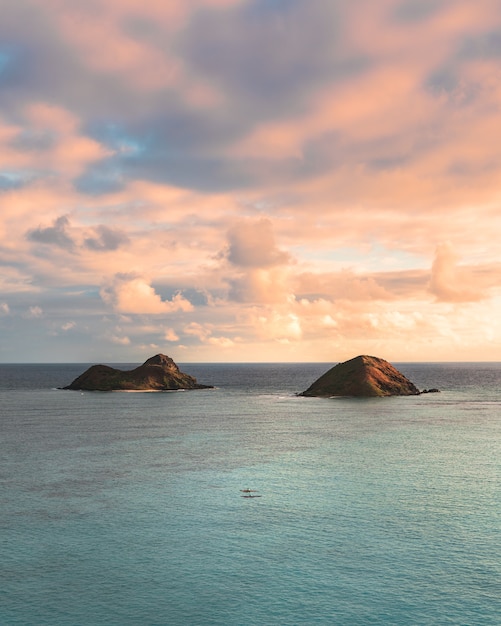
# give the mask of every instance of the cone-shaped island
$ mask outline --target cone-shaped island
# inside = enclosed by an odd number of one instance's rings
[[[169,356],[158,354],[148,359],[143,365],[132,370],[124,371],[104,365],[93,365],[64,389],[75,390],[100,391],[159,391],[199,389],[213,388],[211,386],[199,384],[195,378],[187,374],[181,372],[175,362]]]
[[[371,397],[401,395],[419,395],[420,392],[413,383],[388,362],[381,358],[365,355],[361,355],[333,367],[319,378],[305,391],[298,395],[312,397],[352,396],[357,397]]]

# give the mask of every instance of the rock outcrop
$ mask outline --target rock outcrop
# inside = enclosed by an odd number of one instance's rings
[[[182,372],[171,358],[162,353],[150,358],[142,365],[132,370],[120,370],[104,365],[93,365],[64,389],[75,390],[102,391],[112,391],[116,390],[127,391],[163,391],[185,389],[198,389],[211,388],[211,386],[199,384],[195,378]]]
[[[419,395],[419,391],[413,383],[388,362],[380,358],[365,355],[361,355],[333,367],[319,378],[305,391],[300,394],[301,396],[316,397],[348,396],[363,397],[369,397],[403,395]]]

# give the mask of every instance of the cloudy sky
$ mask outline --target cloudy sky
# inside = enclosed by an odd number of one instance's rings
[[[393,361],[501,360],[501,5],[497,0],[145,0],[0,0],[0,362],[140,362],[160,351],[179,361],[342,361],[365,352]]]

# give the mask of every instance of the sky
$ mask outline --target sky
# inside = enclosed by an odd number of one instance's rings
[[[0,0],[0,362],[141,362],[161,351],[179,362],[338,362],[366,353],[393,361],[501,361],[501,7],[498,0],[131,0]]]

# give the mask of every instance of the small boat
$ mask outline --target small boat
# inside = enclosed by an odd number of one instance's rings
[[[248,498],[261,497],[261,495],[258,495],[257,490],[246,488],[247,489],[243,489],[239,490],[245,495],[240,496],[243,497]]]

